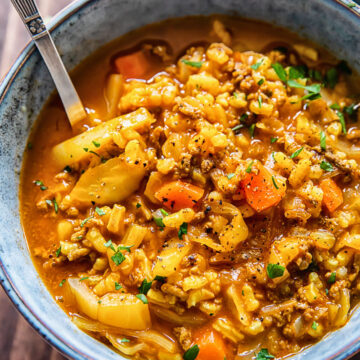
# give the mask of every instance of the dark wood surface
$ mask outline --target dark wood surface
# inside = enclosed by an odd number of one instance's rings
[[[13,306],[0,286],[0,360],[65,360],[65,358],[45,342],[40,336],[22,317]],[[29,36],[15,11],[11,8],[10,0],[0,0],[0,79],[4,76],[19,53],[29,40]],[[45,20],[48,19],[65,6],[69,4],[72,0],[36,0]],[[356,355],[352,360],[360,360],[360,355]]]

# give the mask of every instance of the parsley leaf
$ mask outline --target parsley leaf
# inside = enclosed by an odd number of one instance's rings
[[[104,211],[98,207],[97,208],[96,206],[95,211],[99,216],[102,216],[106,214],[105,211]]]
[[[167,277],[156,275],[154,279],[156,281],[162,282],[162,283],[166,282],[167,278]]]
[[[326,151],[326,136],[323,130],[322,132],[321,130],[320,135],[320,146],[323,151]]]
[[[130,342],[130,340],[125,338],[122,338],[120,341],[120,343],[126,343]]]
[[[89,277],[84,277],[79,280],[79,281],[83,281],[89,279]]]
[[[237,131],[245,127],[244,124],[239,124],[232,128],[232,131],[236,132]]]
[[[256,356],[256,360],[268,360],[276,358],[273,355],[269,354],[268,350],[266,348],[262,348]]]
[[[201,68],[201,67],[203,63],[202,61],[191,61],[184,59],[180,60],[186,65],[197,68]]]
[[[188,224],[189,223],[183,222],[180,226],[178,234],[179,239],[183,240],[183,235],[187,234]]]
[[[98,148],[99,146],[100,148],[100,143],[99,143],[94,140],[91,142],[95,145],[94,146]]]
[[[343,113],[338,110],[336,112],[342,127],[342,130],[344,134],[347,134],[347,132],[345,120]]]
[[[285,69],[283,67],[280,63],[276,63],[271,65],[280,79],[281,81],[286,82],[287,80],[287,75]]]
[[[63,171],[69,173],[73,172],[72,171],[71,167],[67,165],[67,166],[64,167]]]
[[[53,201],[55,213],[57,214],[59,209],[58,206],[56,199],[54,197]]]
[[[332,165],[329,162],[323,161],[320,164],[320,168],[328,172],[330,172],[334,170]]]
[[[264,78],[263,78],[261,79],[257,82],[258,85],[261,86],[264,82]]]
[[[333,104],[329,107],[334,110],[340,110],[341,109],[339,105],[336,103]]]
[[[116,251],[114,247],[111,239],[110,239],[105,243],[104,244],[105,247],[110,247],[108,248],[112,249],[115,253]]]
[[[251,173],[252,169],[252,164],[253,166],[254,161],[251,161],[247,168],[246,169],[246,173]]]
[[[255,124],[251,124],[249,128],[249,133],[251,138],[254,138],[255,128]]]
[[[66,280],[67,279],[63,279],[59,284],[59,287],[61,287],[65,284]]]
[[[227,175],[227,177],[230,181],[235,175],[234,173],[231,173]]]
[[[250,66],[251,68],[252,69],[256,71],[256,69],[257,71],[263,62],[264,60],[264,58],[263,58],[261,59],[254,64]]]
[[[336,272],[332,272],[329,278],[328,279],[328,283],[331,284],[335,283],[336,279]]]
[[[200,350],[198,346],[198,345],[195,344],[190,348],[183,354],[183,360],[195,360],[198,355]]]
[[[142,294],[146,295],[150,289],[152,285],[152,281],[148,282],[145,277],[142,283],[138,289],[140,294]]]
[[[144,304],[148,304],[148,301],[145,295],[143,294],[137,294],[136,297],[141,300]]]
[[[115,282],[115,290],[120,290],[122,287],[118,282]]]
[[[59,257],[61,253],[61,245],[56,251],[55,255],[56,253],[56,257]]]
[[[307,68],[304,66],[293,66],[289,68],[289,79],[295,79],[302,78],[306,78]]]
[[[136,206],[137,209],[141,207],[141,204],[139,203],[137,203]]]
[[[292,154],[291,154],[290,158],[293,159],[295,158],[302,152],[303,148],[302,146],[301,148],[297,150]]]
[[[325,82],[326,86],[331,88],[332,89],[334,88],[338,81],[338,73],[336,69],[337,68],[332,68],[328,70],[325,75]]]
[[[285,269],[285,267],[278,264],[271,264],[271,263],[267,265],[267,273],[268,277],[272,279],[277,278],[283,276]]]
[[[271,144],[272,144],[278,141],[278,138],[276,137],[271,137],[271,141],[270,139]]]
[[[81,222],[80,227],[84,227],[84,226],[88,221],[94,217],[95,216],[89,216],[89,217],[85,219]]]
[[[125,256],[119,251],[117,251],[111,258],[113,262],[114,262],[116,266],[118,266],[125,260]]]
[[[273,184],[276,189],[280,189],[279,188],[277,184],[274,176],[272,176],[272,180]]]
[[[262,108],[262,99],[261,95],[259,95],[258,100],[259,108]]]
[[[130,253],[131,252],[131,248],[135,245],[128,246],[122,245],[120,245],[119,244],[118,249],[117,251],[121,250],[125,250]]]
[[[315,321],[314,320],[311,326],[311,327],[313,330],[317,330],[318,326],[318,323]]]
[[[300,88],[308,91],[311,93],[319,93],[321,89],[321,85],[320,84],[304,85],[303,85],[292,79],[289,79],[287,83],[290,87],[295,88]]]
[[[170,214],[162,208],[161,207],[160,211],[164,216],[168,216]]]

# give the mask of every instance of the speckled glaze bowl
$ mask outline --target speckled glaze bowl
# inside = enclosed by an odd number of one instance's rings
[[[19,217],[19,202],[18,198],[19,176],[24,148],[30,129],[46,100],[55,87],[34,45],[30,44],[21,54],[0,86],[0,281],[3,287],[17,308],[35,329],[49,342],[69,358],[78,359],[123,359],[123,357],[76,328],[52,298],[39,277],[32,263],[22,230]],[[218,13],[234,15],[261,20],[287,28],[326,47],[339,58],[347,60],[352,67],[360,73],[360,9],[350,0],[176,0],[79,0],[60,13],[50,24],[53,37],[67,68],[71,70],[97,48],[131,30],[149,23],[172,17],[200,14],[204,15]],[[315,345],[294,356],[293,359],[344,359],[349,357],[360,349],[360,311],[355,310],[350,320],[346,326],[331,334]]]

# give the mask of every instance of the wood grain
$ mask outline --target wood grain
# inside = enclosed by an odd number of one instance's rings
[[[0,360],[65,360],[65,358],[44,341],[40,336],[22,317],[13,306],[1,287],[0,288]],[[17,14],[10,4],[10,0],[0,0],[0,79],[4,76],[22,49],[29,42],[29,36]],[[45,21],[71,2],[70,0],[38,0],[37,3]],[[360,355],[356,355],[352,360],[360,360]]]

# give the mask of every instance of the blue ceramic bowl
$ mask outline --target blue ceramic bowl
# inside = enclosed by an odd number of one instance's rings
[[[0,280],[3,287],[15,305],[32,326],[48,341],[68,357],[76,359],[123,359],[121,356],[99,342],[77,329],[52,298],[39,277],[32,263],[22,230],[19,217],[19,202],[18,198],[19,178],[23,152],[30,129],[46,100],[55,87],[34,45],[30,44],[22,53],[0,86]],[[266,21],[279,26],[285,27],[327,48],[339,58],[346,60],[360,73],[360,9],[350,0],[207,0],[80,0],[67,8],[54,19],[50,25],[55,42],[68,69],[73,68],[100,46],[140,26],[171,17],[200,14],[204,15],[218,13],[234,15]],[[297,355],[292,359],[346,359],[360,349],[360,312],[355,310],[350,320],[346,326],[330,334],[320,342]]]

